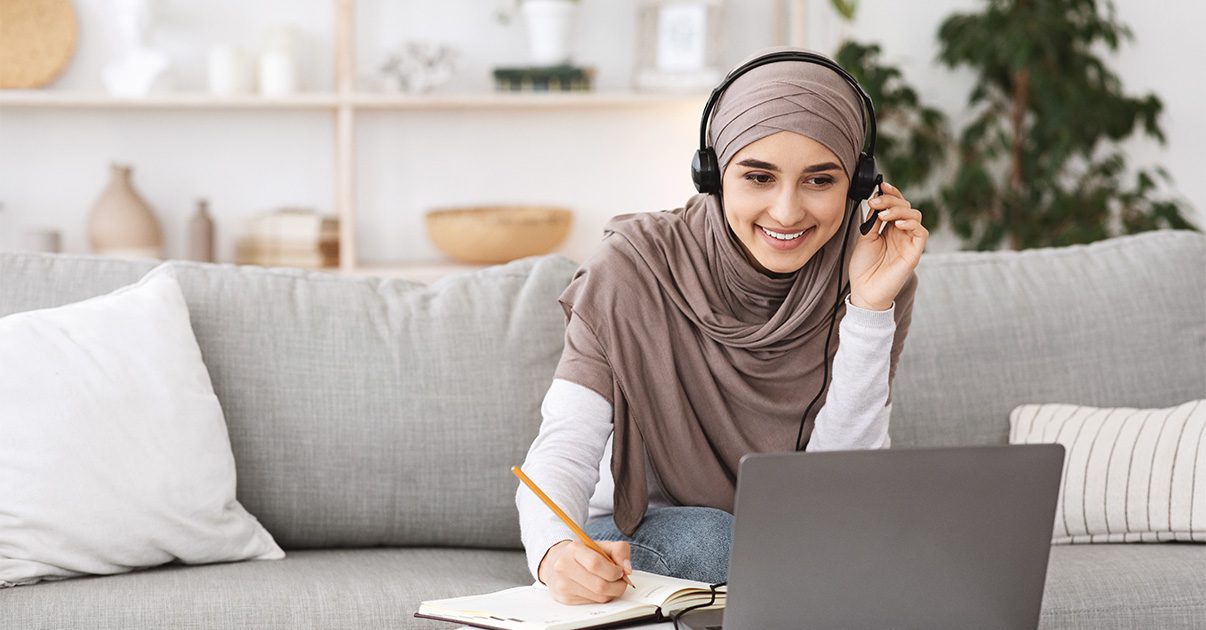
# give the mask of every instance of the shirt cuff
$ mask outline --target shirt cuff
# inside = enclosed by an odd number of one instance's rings
[[[848,320],[852,323],[870,328],[880,329],[894,326],[895,322],[894,316],[895,306],[895,300],[888,309],[881,311],[866,309],[853,305],[848,295],[845,300],[846,306],[846,311],[842,321]]]
[[[540,583],[538,572],[539,566],[550,548],[555,544],[563,540],[575,540],[576,536],[572,531],[559,521],[554,525],[550,524],[547,531],[541,531],[525,543],[529,549],[528,558],[528,564],[531,573],[536,582]]]

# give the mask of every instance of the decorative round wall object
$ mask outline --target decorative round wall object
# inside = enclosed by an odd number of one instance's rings
[[[0,88],[38,88],[49,84],[59,76],[75,52],[78,29],[76,15],[70,0],[0,0]]]

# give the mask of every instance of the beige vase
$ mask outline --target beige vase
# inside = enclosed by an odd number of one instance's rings
[[[131,179],[131,167],[114,163],[111,166],[111,178],[107,186],[93,206],[88,218],[87,228],[89,241],[92,251],[99,254],[123,257],[141,257],[162,258],[163,252],[162,230],[152,210],[132,186]]]

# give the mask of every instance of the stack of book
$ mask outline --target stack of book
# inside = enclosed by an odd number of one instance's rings
[[[564,92],[591,91],[595,72],[595,67],[580,67],[568,65],[548,66],[500,67],[493,69],[496,91],[543,92]]]
[[[300,208],[283,208],[278,210],[258,215],[248,221],[245,235],[237,239],[235,257],[238,264],[319,269],[337,266],[339,258],[338,221],[336,217],[323,216],[312,210]]]

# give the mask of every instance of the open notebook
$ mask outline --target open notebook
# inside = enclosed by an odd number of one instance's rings
[[[531,586],[517,587],[488,594],[427,601],[421,603],[416,617],[455,622],[475,627],[504,630],[561,630],[599,628],[639,621],[663,621],[679,610],[707,602],[712,598],[710,584],[665,576],[636,570],[629,575],[636,589],[629,587],[621,598],[602,604],[567,605],[556,602],[547,586],[537,582]],[[724,607],[725,587],[717,589],[716,602],[707,608]]]

